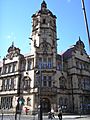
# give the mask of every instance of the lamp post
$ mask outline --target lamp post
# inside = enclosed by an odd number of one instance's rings
[[[39,104],[38,109],[38,120],[42,120],[42,101],[41,92],[42,80],[42,75],[41,70],[38,71],[37,69],[36,74],[40,75],[39,80],[38,95]]]
[[[90,48],[90,37],[88,24],[86,13],[85,4],[84,5],[84,0],[81,0],[82,6],[84,17],[86,29],[87,34],[89,43],[89,50]]]
[[[16,108],[15,116],[15,120],[17,120],[17,115],[19,112],[19,120],[20,118],[20,111],[21,113],[20,108],[19,100],[20,98],[20,93],[21,81],[21,74],[19,74],[18,85],[17,94],[18,98]]]

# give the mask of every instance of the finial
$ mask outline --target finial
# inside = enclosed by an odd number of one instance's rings
[[[12,46],[14,46],[14,40],[12,43]]]
[[[76,45],[81,46],[84,48],[85,46],[83,42],[83,40],[82,42],[80,37],[79,35],[79,39],[76,43]]]
[[[12,48],[14,48],[14,40],[12,43]]]
[[[79,37],[79,41],[81,41],[80,35]]]
[[[41,9],[46,8],[47,8],[47,4],[46,4],[45,0],[43,0],[42,4],[41,5]]]
[[[45,3],[45,0],[43,0],[42,4],[43,3]]]

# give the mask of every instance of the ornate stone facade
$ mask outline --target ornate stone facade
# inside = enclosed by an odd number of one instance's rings
[[[56,21],[56,17],[48,8],[47,10],[47,5],[44,0],[41,5],[41,9],[39,11],[32,15],[32,34],[30,40],[31,38],[31,53],[27,55],[23,55],[20,53],[20,49],[15,47],[13,43],[9,48],[7,52],[8,52],[6,56],[2,61],[2,64],[0,61],[0,108],[3,109],[8,109],[15,112],[16,108],[18,99],[23,101],[22,106],[20,100],[19,103],[21,106],[22,112],[24,112],[25,108],[28,108],[30,113],[37,111],[39,105],[39,101],[38,97],[39,95],[38,91],[40,87],[41,91],[42,105],[43,112],[48,112],[53,108],[56,112],[58,108],[58,106],[61,106],[64,112],[90,113],[90,58],[88,54],[86,53],[84,44],[81,40],[79,37],[79,39],[73,47],[67,50],[61,55],[60,56],[57,52],[57,42]],[[37,74],[37,71],[39,71],[39,74]]]

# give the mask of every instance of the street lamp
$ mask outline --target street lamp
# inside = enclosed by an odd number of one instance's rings
[[[86,29],[87,34],[89,43],[89,49],[90,47],[90,37],[88,24],[86,13],[85,4],[84,5],[84,0],[81,0],[82,6],[84,17]]]
[[[42,77],[41,70],[38,71],[37,69],[36,74],[40,75],[39,80],[38,95],[39,104],[38,109],[38,120],[42,120],[42,104],[41,91],[42,81]]]
[[[15,120],[17,120],[17,114],[19,114],[19,118],[20,120],[20,115],[21,113],[19,101],[20,97],[20,93],[21,83],[21,74],[19,74],[18,85],[17,94],[18,98],[16,108],[15,116]]]

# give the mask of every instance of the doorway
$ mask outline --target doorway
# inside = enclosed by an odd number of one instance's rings
[[[51,107],[50,100],[47,98],[42,98],[42,109],[44,113],[50,112],[51,111]]]

